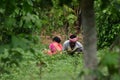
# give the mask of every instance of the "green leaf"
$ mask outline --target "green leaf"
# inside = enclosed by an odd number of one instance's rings
[[[42,21],[40,20],[36,20],[35,24],[38,28],[42,27]]]
[[[19,47],[24,49],[28,49],[30,46],[29,47],[30,42],[26,39],[22,38],[23,37],[12,36],[12,43],[11,44],[13,48],[15,48]]]
[[[66,12],[74,12],[72,8],[71,8],[66,5],[63,6]]]
[[[16,14],[19,14],[20,9],[18,8],[16,8],[15,11]]]
[[[31,12],[32,12],[33,7],[31,7],[33,6],[28,4],[30,3],[24,2],[23,6],[24,10],[26,13]]]
[[[70,13],[67,17],[68,22],[71,24],[73,24],[77,19],[77,17],[75,15],[71,14]]]
[[[0,48],[0,54],[4,52],[5,49],[9,49],[10,47],[10,45],[8,44],[6,45],[1,45]]]
[[[10,18],[6,18],[5,25],[5,26],[9,28],[13,27],[13,25],[15,25],[16,20],[14,18],[8,17]]]
[[[5,9],[1,8],[0,9],[0,13],[2,13],[2,15],[5,11]]]
[[[107,52],[107,54],[106,52],[102,60],[102,64],[105,65],[117,65],[118,63],[118,54],[116,53],[111,53]]]
[[[32,6],[33,6],[33,4],[32,0],[27,0],[27,3]]]

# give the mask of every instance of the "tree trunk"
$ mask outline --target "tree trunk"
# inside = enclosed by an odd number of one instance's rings
[[[66,20],[65,24],[65,28],[63,29],[65,29],[66,39],[68,39],[69,28],[68,30],[69,26],[69,24]]]
[[[82,0],[81,8],[82,10],[82,20],[83,34],[83,39],[84,43],[83,47],[84,45],[84,49],[83,53],[84,51],[84,56],[85,66],[88,70],[92,71],[96,69],[97,63],[97,58],[96,54],[97,50],[97,40],[96,33],[95,22],[94,7],[94,0]],[[89,74],[85,76],[85,80],[96,80],[95,75],[91,74]]]
[[[81,29],[81,21],[82,23],[81,15],[81,11],[80,4],[78,7],[74,9],[77,17],[77,21],[75,21],[75,24],[74,24],[76,32],[74,33],[77,35],[80,33]]]

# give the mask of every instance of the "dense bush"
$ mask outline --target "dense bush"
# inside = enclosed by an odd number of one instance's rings
[[[1,25],[0,30],[0,45],[2,44],[6,44],[11,43],[12,36],[23,35],[30,35],[34,33],[35,35],[35,32],[39,32],[37,30],[41,27],[42,23],[41,25],[41,18],[40,20],[39,15],[36,14],[34,9],[33,8],[34,5],[32,1],[31,0],[25,1],[11,0],[13,1],[5,0],[7,1],[1,0],[0,7],[0,27]]]
[[[98,34],[98,47],[101,48],[110,46],[117,36],[120,35],[119,30],[120,32],[120,13],[119,15],[120,11],[120,5],[119,7],[120,3],[119,0],[111,1],[113,0],[108,0],[108,3],[106,0],[106,4],[104,1],[96,0],[95,4],[96,16],[96,23]]]
[[[20,79],[31,80],[33,79],[38,80],[42,79],[45,80],[50,80],[48,79],[55,80],[59,80],[64,79],[68,80],[73,79],[79,79],[83,80],[84,78],[82,77],[86,74],[96,74],[98,80],[118,80],[120,79],[118,71],[119,66],[118,53],[116,52],[109,52],[108,49],[103,49],[105,50],[98,51],[98,56],[97,56],[99,61],[98,68],[93,72],[91,72],[84,67],[83,60],[83,54],[82,54],[71,56],[64,53],[62,54],[58,54],[51,56],[48,55],[42,52],[47,47],[45,46],[40,44],[33,47],[33,46],[28,50],[24,50],[20,48],[5,49],[5,50],[0,56],[1,56],[0,63],[0,78],[3,80],[22,80]]]
[[[1,61],[0,59],[1,64],[0,66],[2,70],[1,69],[0,78],[3,80],[19,80],[23,79],[28,80],[42,80],[40,79],[46,80],[50,80],[48,79],[55,80],[59,80],[63,79],[70,80],[71,78],[76,79],[78,75],[79,71],[82,67],[83,63],[82,62],[82,55],[75,55],[74,57],[69,55],[63,54],[57,54],[52,56],[46,55],[48,54],[43,53],[43,49],[46,48],[44,45],[37,45],[28,50],[24,50],[20,48],[15,48],[7,50],[4,51],[1,57]],[[5,61],[7,62],[3,62],[3,60]]]

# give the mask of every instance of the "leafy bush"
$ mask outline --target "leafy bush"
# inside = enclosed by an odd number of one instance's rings
[[[98,48],[101,48],[110,46],[115,39],[120,33],[119,34],[120,28],[120,23],[119,25],[120,17],[119,19],[120,15],[120,8],[119,8],[120,6],[118,6],[120,3],[118,0],[112,1],[113,0],[108,0],[108,3],[104,3],[106,2],[104,1],[97,0],[95,3],[96,17],[96,23],[98,34]]]
[[[12,64],[10,63],[11,66],[5,66],[3,68],[8,71],[10,72],[8,73],[4,72],[0,74],[0,78],[3,80],[19,80],[23,79],[28,80],[33,80],[31,79],[40,80],[40,79],[47,80],[51,79],[54,80],[59,80],[63,79],[70,80],[71,78],[76,79],[77,75],[83,64],[82,63],[82,55],[75,55],[74,57],[64,54],[57,54],[52,56],[46,55],[48,54],[43,53],[43,49],[46,47],[43,45],[37,45],[28,50],[27,51],[20,48],[15,48],[11,50],[11,54],[10,52],[9,54],[7,49],[1,57],[4,58],[9,58],[9,60],[8,62],[14,61],[20,65],[17,66],[16,64]],[[13,57],[7,55],[10,54],[17,58],[14,59]],[[22,56],[20,56],[16,57],[16,54],[22,54]],[[8,64],[6,63],[4,63],[4,65]],[[5,54],[6,56],[6,57],[4,56]]]
[[[81,79],[84,78],[84,75],[92,74],[95,75],[97,80],[119,80],[120,79],[119,74],[119,53],[115,51],[116,52],[111,52],[107,49],[101,49],[103,50],[99,50],[97,55],[98,57],[98,65],[96,69],[91,71],[92,70],[89,70],[85,68],[82,69],[79,75],[80,80]]]

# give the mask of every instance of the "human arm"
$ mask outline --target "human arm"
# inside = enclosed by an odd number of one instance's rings
[[[56,52],[56,49],[54,45],[53,44],[52,42],[49,46],[49,48],[52,53]]]

